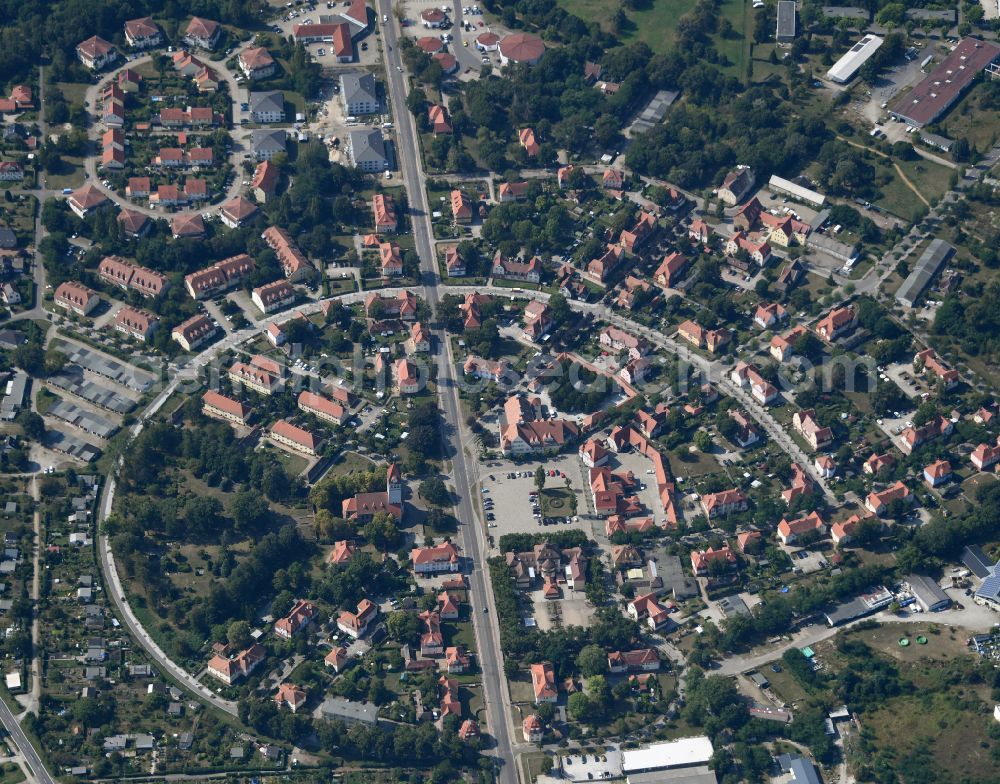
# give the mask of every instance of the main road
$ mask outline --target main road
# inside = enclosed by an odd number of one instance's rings
[[[442,439],[450,454],[457,499],[456,511],[459,522],[459,543],[471,566],[469,577],[474,610],[473,619],[479,657],[488,730],[496,742],[493,749],[498,761],[497,779],[503,784],[516,784],[517,780],[505,678],[495,611],[484,555],[486,550],[485,531],[475,523],[473,504],[478,488],[475,462],[471,467],[466,458],[465,429],[458,398],[454,366],[450,353],[450,341],[440,328],[435,334],[441,350],[437,353],[437,383],[444,422]],[[407,189],[416,250],[421,259],[422,282],[428,303],[433,309],[440,299],[438,268],[416,129],[413,118],[406,106],[407,83],[399,53],[397,29],[390,0],[377,0],[377,13],[383,18],[382,31],[387,83],[396,129],[396,156]]]
[[[5,701],[0,698],[0,721],[24,758],[34,777],[34,780],[40,784],[55,784],[55,780],[45,767],[37,751],[23,731],[17,719]]]

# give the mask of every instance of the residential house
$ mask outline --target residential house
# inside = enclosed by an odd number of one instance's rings
[[[653,277],[654,282],[663,287],[668,288],[673,288],[685,276],[691,261],[684,255],[674,251],[667,255],[655,271]]]
[[[712,519],[718,517],[723,517],[735,512],[745,512],[748,508],[748,500],[745,494],[739,489],[733,489],[720,492],[705,494],[701,497],[701,506],[707,518]]]
[[[142,342],[146,342],[159,324],[159,318],[149,312],[125,306],[118,311],[114,318],[114,326],[115,330]]]
[[[95,35],[77,45],[76,52],[78,59],[89,69],[95,71],[100,70],[117,59],[118,53],[114,46],[100,37]]]
[[[460,558],[457,547],[452,542],[445,542],[436,546],[415,548],[411,552],[410,556],[414,572],[419,575],[427,575],[448,572],[452,573],[460,571]]]
[[[952,478],[952,470],[949,461],[945,460],[937,460],[924,468],[923,475],[925,483],[929,486],[933,488],[945,483]]]
[[[375,233],[395,233],[397,230],[398,222],[393,199],[390,195],[377,193],[373,197],[373,206]]]
[[[389,169],[389,164],[381,131],[377,129],[370,129],[366,130],[353,130],[348,133],[348,153],[353,166],[361,171],[369,173],[383,171]]]
[[[160,45],[164,39],[161,30],[151,17],[143,17],[143,18],[126,21],[124,25],[125,40],[132,49],[145,49]]]
[[[777,535],[783,544],[790,545],[803,536],[809,534],[820,536],[826,535],[827,527],[822,518],[816,511],[798,519],[792,520],[782,519],[778,526]]]
[[[191,46],[209,50],[213,50],[217,45],[221,36],[222,29],[218,22],[198,17],[192,17],[185,30],[183,38],[184,42]]]
[[[100,303],[100,299],[97,293],[84,285],[73,281],[65,281],[57,287],[54,296],[54,303],[58,306],[75,313],[80,316],[88,316]]]
[[[350,72],[341,74],[339,79],[340,87],[340,95],[344,111],[347,116],[355,116],[373,114],[381,111],[381,104],[377,96],[376,84],[374,74]]]
[[[317,609],[310,601],[299,599],[294,604],[289,613],[274,623],[274,631],[277,636],[283,639],[291,639],[300,631],[310,624],[317,614]]]
[[[170,336],[186,351],[192,351],[200,346],[213,336],[218,330],[217,325],[207,316],[203,314],[197,314],[174,327]]]
[[[528,157],[533,158],[537,156],[540,151],[540,145],[537,140],[534,130],[531,128],[522,128],[519,132],[519,143],[525,150]]]
[[[255,264],[252,258],[246,253],[231,257],[198,271],[185,276],[185,286],[190,296],[196,300],[211,298],[240,284],[250,276],[255,269]]]
[[[288,281],[280,280],[253,289],[251,299],[255,306],[265,314],[280,310],[294,303],[297,295],[295,289]]]
[[[248,222],[257,212],[258,207],[241,195],[233,199],[222,204],[219,211],[220,218],[223,224],[232,229],[238,228]]]
[[[447,134],[451,134],[453,130],[447,110],[443,105],[437,104],[431,104],[428,110],[428,119],[431,131],[434,135]]]
[[[268,199],[276,194],[280,177],[280,171],[276,165],[268,159],[258,164],[250,183],[250,187],[256,200],[261,203],[266,203]]]
[[[450,200],[454,223],[461,225],[467,225],[473,221],[473,206],[471,202],[460,189],[452,189],[450,196]]]
[[[340,614],[337,621],[337,626],[339,630],[356,640],[365,636],[379,615],[379,606],[366,598],[359,602],[355,612],[345,611]]]
[[[237,62],[240,69],[246,77],[252,80],[258,80],[265,79],[276,74],[277,64],[266,48],[262,47],[251,47],[244,50],[238,55]]]
[[[740,165],[726,175],[717,195],[722,202],[730,206],[738,205],[748,193],[755,183],[755,177],[752,171],[748,166]]]
[[[253,122],[262,124],[283,123],[286,117],[284,95],[282,91],[268,91],[264,92],[251,92],[249,96],[250,116]]]
[[[865,506],[867,510],[878,517],[882,517],[887,513],[889,504],[896,500],[907,500],[910,496],[910,489],[900,481],[898,481],[888,489],[878,492],[872,492],[866,497]]]
[[[305,429],[292,424],[285,420],[278,420],[270,427],[269,438],[280,447],[293,451],[302,453],[311,457],[317,456],[323,440]]]
[[[548,662],[531,664],[530,670],[535,704],[546,703],[557,703],[558,697],[553,666]]]
[[[492,268],[492,275],[496,277],[538,284],[541,280],[542,264],[540,259],[536,256],[526,261],[505,258],[498,249],[494,256]]]
[[[856,310],[852,307],[843,307],[835,309],[817,323],[815,331],[820,338],[829,343],[834,341],[854,328],[856,321]]]
[[[226,421],[245,426],[250,415],[250,410],[240,402],[209,389],[202,397],[202,412],[209,416]]]
[[[923,372],[937,381],[946,390],[954,388],[959,383],[959,375],[957,370],[947,367],[941,363],[933,349],[928,348],[915,354],[913,361],[913,367],[916,372]]]
[[[794,428],[810,446],[813,450],[817,450],[828,444],[834,439],[831,428],[821,426],[817,420],[815,410],[809,409],[793,413],[792,423]]]

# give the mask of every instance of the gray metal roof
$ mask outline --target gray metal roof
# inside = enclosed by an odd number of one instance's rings
[[[367,103],[378,101],[374,76],[370,73],[349,72],[341,75],[340,80],[341,94],[346,104]]]
[[[938,609],[949,605],[951,600],[937,582],[924,575],[918,574],[910,574],[906,579],[912,592],[922,606],[926,609]]]
[[[822,780],[819,775],[814,765],[800,756],[789,754],[783,754],[776,759],[783,772],[791,772],[793,784],[823,784]]]
[[[109,438],[118,428],[118,424],[111,420],[85,410],[65,400],[60,400],[48,409],[48,413],[87,432],[105,439]]]
[[[374,129],[369,130],[358,130],[349,132],[349,139],[352,160],[356,163],[370,161],[384,163],[386,159],[385,146],[381,131]]]
[[[29,376],[22,370],[17,370],[9,384],[9,391],[0,403],[0,418],[7,420],[13,419],[24,403]]]
[[[895,296],[896,300],[907,307],[913,307],[916,301],[947,259],[954,253],[954,247],[940,239],[935,239],[927,247],[921,255],[912,271],[899,288]]]
[[[265,92],[251,92],[249,98],[251,113],[284,113],[284,95],[282,91],[267,91]]]
[[[286,148],[287,133],[283,130],[277,129],[256,129],[251,132],[251,147],[254,153],[266,153],[283,152]]]

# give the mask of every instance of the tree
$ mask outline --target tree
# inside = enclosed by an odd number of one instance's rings
[[[421,498],[437,506],[445,506],[449,500],[449,493],[445,484],[441,478],[436,476],[427,478],[420,483],[418,491]]]
[[[407,643],[415,639],[418,633],[418,620],[416,614],[410,612],[396,611],[389,614],[386,620],[386,630],[389,636],[396,641],[402,643]]]
[[[248,622],[244,620],[236,620],[229,625],[227,629],[227,640],[230,646],[236,649],[244,649],[249,645],[251,629]]]
[[[378,514],[362,528],[362,532],[366,539],[382,551],[387,551],[391,549],[399,542],[399,531],[393,518],[388,514]]]
[[[703,453],[708,453],[712,448],[713,444],[711,436],[706,430],[699,430],[695,435],[694,440],[694,444],[699,451]]]
[[[568,696],[567,705],[567,712],[570,718],[578,722],[583,722],[589,718],[593,709],[592,702],[588,695],[582,692],[576,692]]]
[[[20,427],[24,436],[38,442],[43,440],[45,433],[45,424],[43,418],[35,412],[25,409],[20,412],[16,418],[16,422]]]
[[[602,647],[595,645],[586,645],[580,652],[577,657],[576,664],[581,674],[585,677],[589,677],[599,675],[603,675],[607,670],[607,655]]]
[[[538,466],[535,473],[534,480],[535,486],[539,493],[544,489],[546,480],[546,471],[542,466]]]
[[[251,489],[239,492],[232,497],[229,504],[229,514],[233,519],[235,529],[244,533],[262,530],[271,517],[272,512],[269,505],[259,492]]]

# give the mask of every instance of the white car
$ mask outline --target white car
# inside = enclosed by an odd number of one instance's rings
[[[387,23],[388,21],[388,16],[385,14],[383,14],[382,19],[383,23]]]

